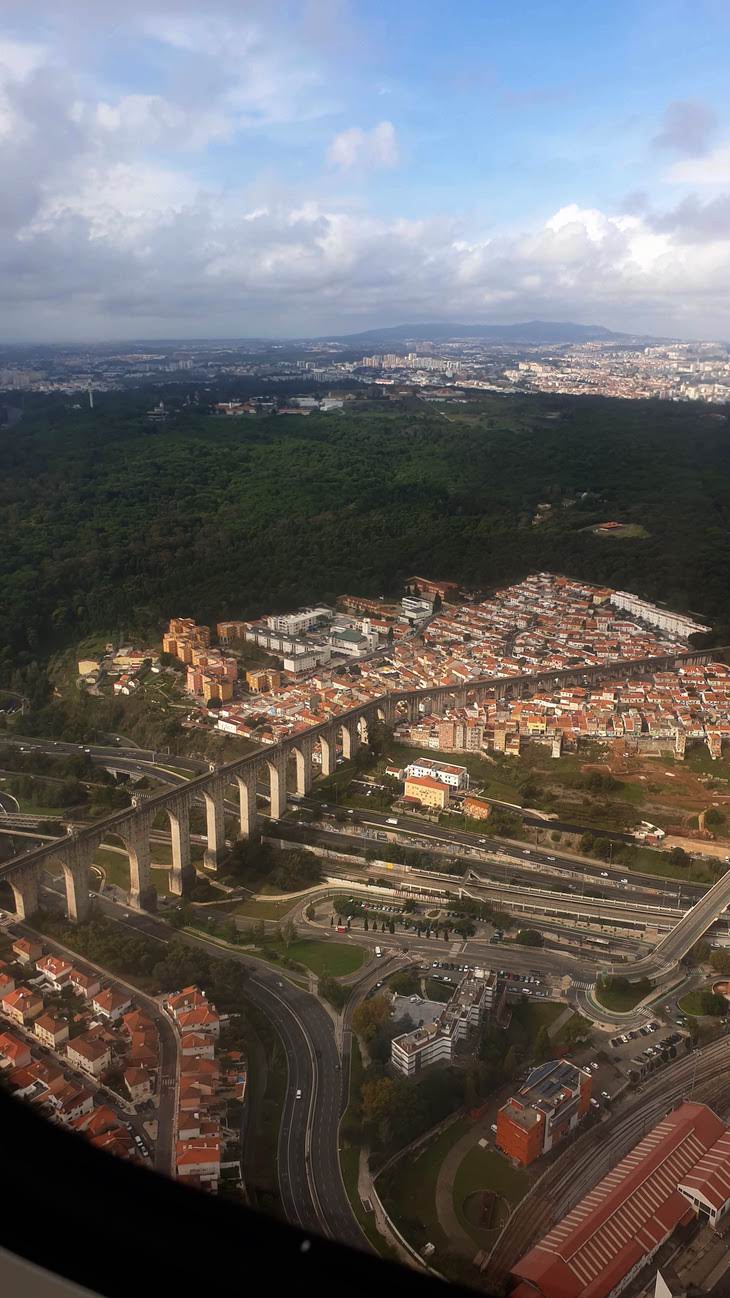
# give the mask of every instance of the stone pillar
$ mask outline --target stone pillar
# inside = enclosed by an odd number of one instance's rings
[[[245,775],[236,775],[236,781],[238,786],[240,810],[240,834],[242,838],[248,839],[256,833],[257,819],[257,802],[256,798],[257,782],[259,772],[257,766],[252,765]]]
[[[152,816],[146,812],[139,812],[121,832],[129,857],[130,884],[129,903],[134,908],[155,911],[157,907],[157,892],[152,882],[150,838],[152,823]],[[132,802],[133,807],[140,805],[133,797]]]
[[[191,849],[189,819],[189,804],[187,798],[179,797],[166,807],[170,825],[172,849],[172,867],[169,878],[170,892],[181,897],[187,892],[195,877],[195,871],[191,861]]]
[[[332,775],[336,768],[336,739],[334,727],[330,726],[325,733],[320,735],[321,757],[322,757],[321,772],[323,777],[327,777]]]
[[[342,751],[344,759],[348,761],[353,759],[360,745],[358,730],[356,721],[350,721],[342,726]]]
[[[7,877],[13,893],[16,913],[19,920],[29,919],[36,913],[39,907],[39,901],[38,874],[40,867],[28,866]]]
[[[204,793],[206,812],[206,826],[207,844],[204,854],[204,867],[216,871],[225,850],[224,797],[223,786],[221,780],[215,780]]]
[[[407,711],[408,719],[411,724],[415,723],[420,719],[419,700],[415,698],[410,698],[405,700]]]
[[[310,737],[300,740],[293,750],[296,764],[296,793],[300,796],[306,796],[310,791],[312,784],[312,754],[313,742]]]
[[[80,840],[74,835],[69,835],[72,840],[63,856],[59,858],[63,868],[65,884],[68,918],[73,922],[84,922],[88,916],[89,908],[89,892],[90,870],[98,843],[92,839]]]
[[[382,700],[380,704],[383,714],[384,725],[391,727],[395,724],[396,718],[396,710],[394,702],[390,696],[386,696]]]
[[[270,815],[273,821],[281,818],[286,810],[287,804],[287,759],[285,751],[279,750],[266,759],[266,766],[269,777],[270,801]]]

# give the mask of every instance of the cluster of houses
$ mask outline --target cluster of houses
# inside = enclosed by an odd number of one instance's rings
[[[319,606],[249,622],[240,620],[219,623],[216,629],[221,650],[210,650],[210,630],[183,619],[174,619],[163,643],[194,671],[193,657],[219,653],[218,672],[225,673],[225,648],[234,641],[250,641],[277,658],[270,667],[248,674],[248,693],[236,688],[232,665],[227,685],[212,696],[221,701],[216,723],[222,731],[270,745],[305,727],[323,722],[355,705],[395,689],[424,688],[434,685],[464,685],[476,678],[518,675],[583,665],[588,668],[615,661],[660,656],[686,648],[687,636],[705,627],[624,593],[540,572],[479,602],[461,597],[454,583],[410,578],[407,593],[399,604],[347,595],[338,600],[340,612]],[[442,718],[441,748],[479,751],[494,717],[469,710]],[[200,694],[200,682],[191,675],[190,688]],[[508,733],[504,751],[517,751]],[[521,720],[516,713],[499,720]],[[566,723],[555,730],[570,730]]]
[[[226,1164],[224,1150],[227,1142],[237,1146],[238,1133],[226,1126],[226,1111],[230,1100],[243,1101],[246,1087],[246,1059],[239,1050],[219,1050],[221,1016],[199,987],[189,986],[164,998],[163,1007],[175,1025],[180,1041],[180,1066],[178,1107],[175,1122],[175,1175],[187,1183],[216,1192],[224,1169],[235,1170],[236,1159]]]
[[[719,758],[723,741],[730,740],[730,668],[722,662],[686,664],[673,671],[648,673],[640,678],[607,680],[595,686],[565,685],[521,699],[488,699],[457,709],[445,709],[442,713],[423,716],[415,724],[404,721],[397,726],[396,736],[409,743],[444,752],[489,750],[517,756],[527,741],[550,743],[554,757],[579,747],[581,740],[623,741],[637,750],[673,747],[676,758],[683,759],[687,741],[698,740],[706,743],[712,758]]]
[[[61,956],[45,954],[42,943],[24,936],[12,944],[13,962],[0,961],[0,1070],[3,1086],[16,1097],[37,1106],[51,1120],[86,1136],[96,1146],[133,1160],[149,1155],[146,1145],[130,1131],[120,1115],[120,1103],[106,1102],[115,1095],[126,1109],[153,1101],[161,1047],[155,1022],[133,1006],[130,995],[117,985],[105,985],[96,972],[87,972]]]

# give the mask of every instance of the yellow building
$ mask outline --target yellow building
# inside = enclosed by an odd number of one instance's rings
[[[225,677],[212,677],[206,676],[203,680],[203,695],[205,702],[212,699],[226,701],[232,699],[233,695],[233,683]]]
[[[78,661],[78,676],[85,676],[97,671],[98,671],[101,665],[99,660],[95,659],[83,659]]]
[[[413,777],[406,778],[405,785],[405,795],[418,801],[423,805],[443,809],[449,805],[449,786],[429,776]]]

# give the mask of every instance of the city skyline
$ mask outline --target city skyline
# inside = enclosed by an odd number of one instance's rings
[[[340,335],[408,320],[503,322],[536,319],[577,320],[631,333],[707,339],[730,338],[728,279],[730,228],[730,127],[723,62],[730,19],[719,5],[629,4],[617,18],[592,4],[554,14],[541,4],[528,4],[517,29],[507,8],[464,3],[451,24],[434,5],[316,2],[236,5],[216,0],[205,20],[164,0],[126,5],[124,22],[81,0],[57,10],[43,0],[21,6],[9,0],[0,21],[0,155],[8,178],[1,213],[6,236],[0,280],[4,310],[3,341]]]

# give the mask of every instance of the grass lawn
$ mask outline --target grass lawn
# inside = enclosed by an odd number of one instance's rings
[[[426,991],[428,999],[441,1002],[447,1002],[453,994],[455,989],[455,983],[450,984],[439,981],[434,978],[428,978],[426,985]]]
[[[518,1023],[531,1040],[536,1037],[543,1026],[549,1027],[563,1011],[566,1006],[552,1002],[541,1002],[526,1001],[514,1005],[512,1012],[512,1021]]]
[[[503,1211],[496,1223],[496,1228],[486,1229],[472,1224],[464,1210],[464,1205],[469,1196],[481,1190],[490,1190],[501,1197],[511,1207],[520,1201],[529,1187],[530,1179],[525,1172],[513,1168],[507,1160],[491,1148],[482,1148],[476,1143],[463,1159],[457,1170],[454,1182],[453,1196],[455,1213],[462,1227],[474,1240],[477,1245],[483,1247],[493,1241],[497,1229],[503,1225],[507,1214]]]
[[[127,891],[130,887],[130,874],[128,857],[123,853],[114,851],[107,847],[99,847],[95,854],[94,863],[104,870],[105,883],[109,885],[115,885]],[[154,868],[151,871],[151,880],[158,894],[169,895],[169,875],[167,870]],[[153,852],[152,860],[156,860]]]
[[[343,1180],[353,1211],[363,1231],[375,1252],[396,1261],[400,1260],[379,1232],[375,1223],[374,1213],[366,1211],[358,1192],[358,1180],[360,1147],[358,1142],[344,1144],[340,1151],[340,1162]],[[352,1042],[350,1078],[350,1097],[358,1096],[359,1092],[363,1069],[361,1054],[357,1038],[353,1033]]]
[[[678,1008],[685,1014],[702,1017],[706,1014],[701,1005],[700,1000],[703,991],[711,990],[711,988],[706,988],[688,992],[678,1003]]]
[[[664,878],[685,882],[710,884],[715,882],[715,876],[707,867],[694,860],[691,868],[673,865],[669,858],[669,854],[648,849],[640,850],[640,859],[633,863],[627,863],[626,869],[631,872],[645,873]]]
[[[622,1012],[632,1010],[651,990],[651,986],[648,981],[644,980],[638,983],[629,984],[625,987],[609,988],[600,985],[596,986],[595,995],[597,1002],[613,1012]]]
[[[439,1252],[450,1250],[450,1242],[439,1223],[435,1200],[435,1187],[441,1166],[450,1149],[473,1125],[466,1117],[456,1121],[424,1148],[401,1159],[389,1175],[378,1182],[378,1189],[386,1208],[410,1243],[418,1248],[431,1241]],[[435,1258],[435,1266],[439,1266],[439,1259]]]
[[[287,950],[282,942],[265,942],[261,944],[261,951],[264,956],[274,951],[280,956],[286,956],[309,969],[318,976],[325,974],[336,977],[352,973],[359,969],[365,960],[366,954],[365,949],[350,944],[303,939],[299,939],[291,943]]]
[[[288,899],[273,899],[260,901],[253,899],[237,903],[232,909],[232,913],[252,918],[276,920],[283,919],[286,915],[298,902]]]

